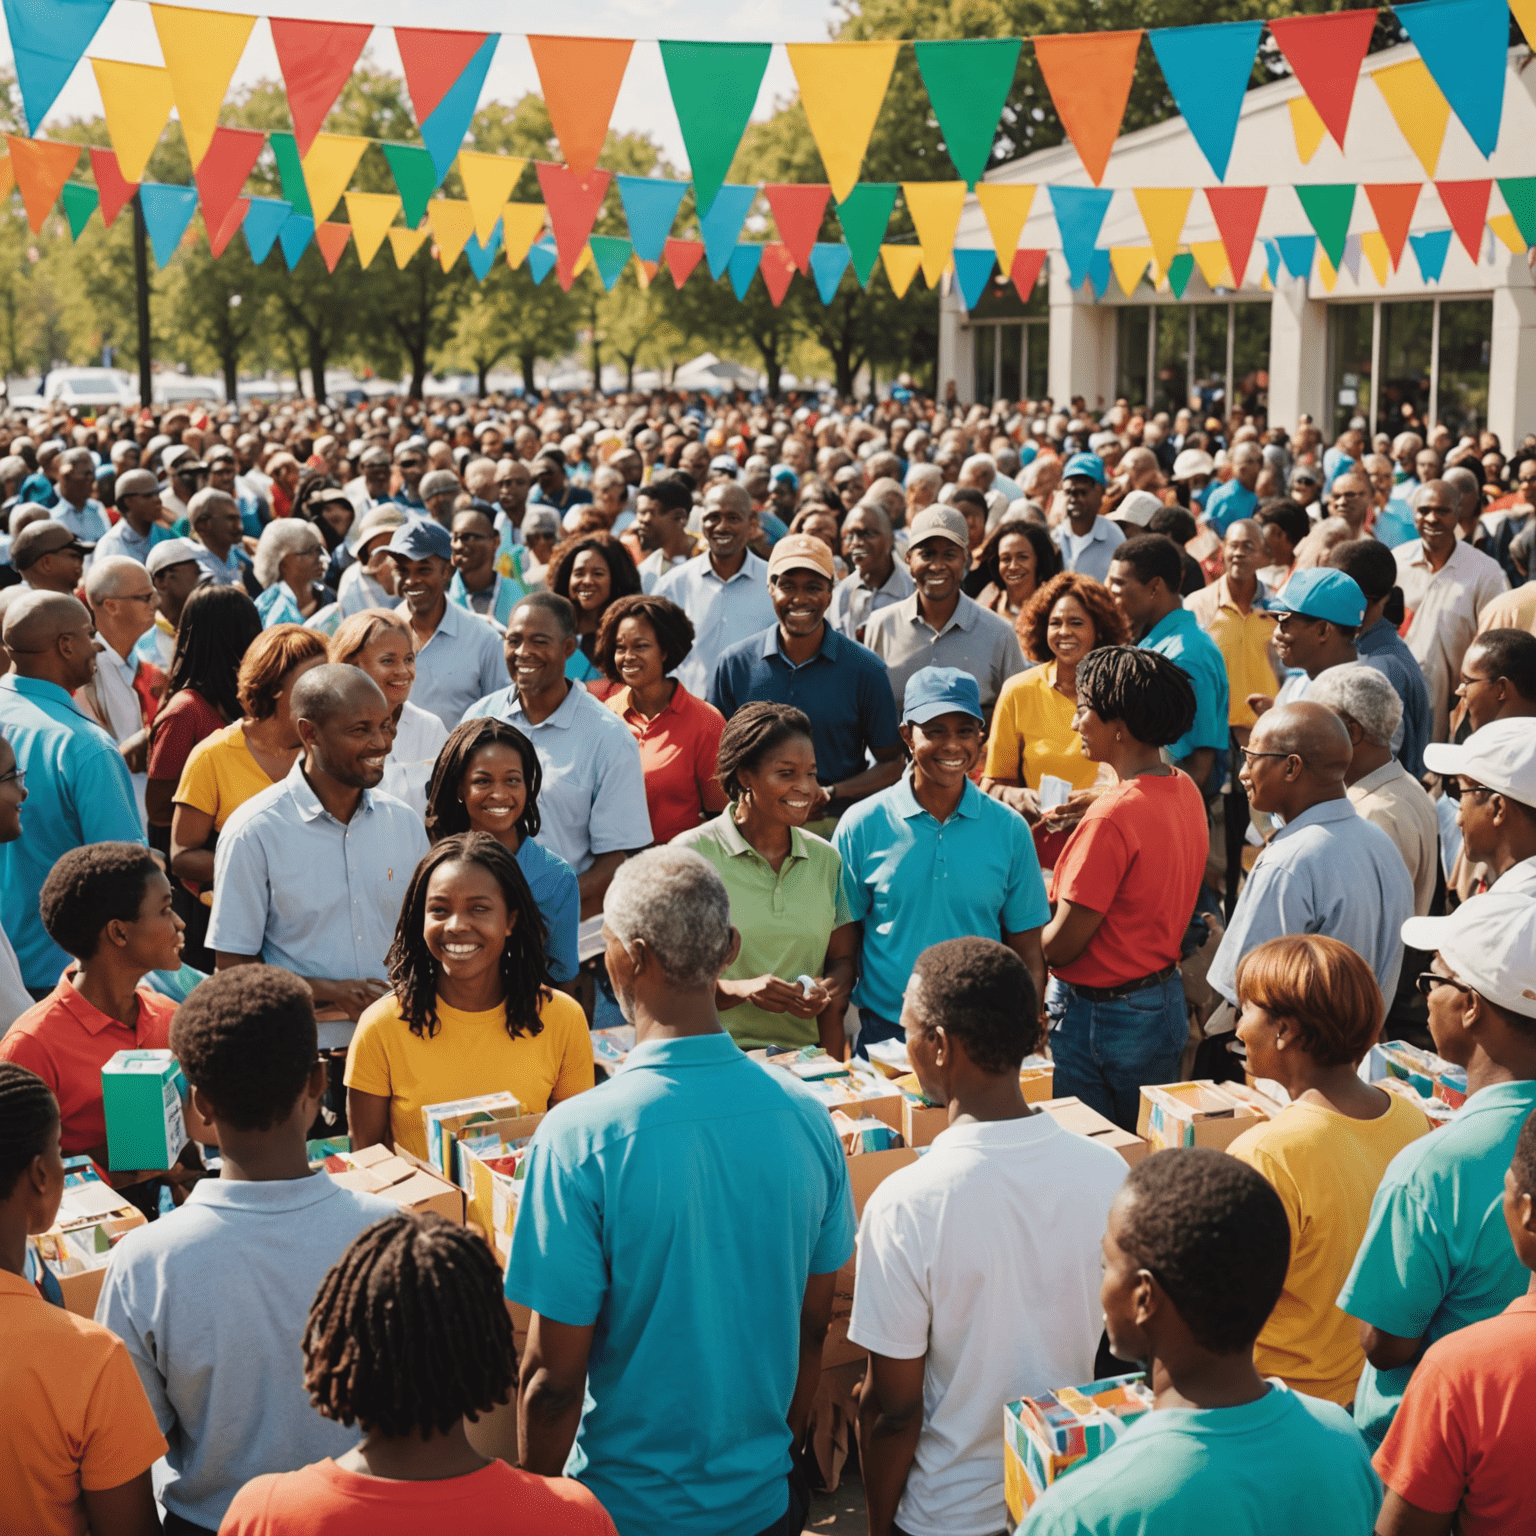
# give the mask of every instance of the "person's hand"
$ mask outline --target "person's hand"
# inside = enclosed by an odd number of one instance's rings
[[[1040,824],[1043,830],[1049,833],[1057,833],[1071,830],[1079,824],[1088,808],[1099,796],[1101,792],[1097,787],[1073,791],[1066,803],[1043,812],[1040,818]]]
[[[822,784],[818,782],[816,785],[817,799],[812,805],[807,819],[813,819],[817,817],[823,808],[835,798],[835,787]]]
[[[311,982],[311,988],[316,1002],[331,1005],[340,1009],[355,1023],[367,1008],[390,991],[389,983],[373,978],[355,978]]]
[[[1025,786],[1000,785],[993,788],[991,795],[1020,814],[1031,827],[1040,821],[1042,815],[1037,792]]]
[[[1273,696],[1257,693],[1246,695],[1245,704],[1257,716],[1261,716],[1274,706],[1275,700]]]
[[[755,977],[720,982],[720,988],[739,1001],[750,1003],[766,1012],[787,1013],[799,1018],[809,1019],[817,1017],[830,1001],[830,992],[819,982],[807,995],[797,982],[786,981],[770,973]]]

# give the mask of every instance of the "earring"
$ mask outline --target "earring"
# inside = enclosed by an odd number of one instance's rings
[[[1116,741],[1119,742],[1123,739],[1121,732],[1117,730],[1116,735]]]

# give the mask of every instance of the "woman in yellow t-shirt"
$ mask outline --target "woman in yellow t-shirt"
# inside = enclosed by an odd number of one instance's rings
[[[549,984],[543,920],[514,854],[487,833],[469,832],[439,841],[418,866],[407,891],[387,965],[394,990],[363,1012],[350,1046],[345,1072],[350,1132],[354,1149],[384,1143],[426,1157],[424,1106],[501,1091],[513,1093],[525,1114],[539,1113],[595,1084],[590,1036],[581,1006]]]
[[[1268,941],[1246,955],[1237,974],[1240,1014],[1237,1029],[1252,1076],[1280,1082],[1291,1101],[1277,1116],[1238,1137],[1228,1150],[1268,1179],[1283,1201],[1291,1230],[1291,1254],[1284,1289],[1254,1348],[1260,1374],[1279,1377],[1295,1390],[1349,1407],[1365,1361],[1356,1322],[1335,1305],[1365,1233],[1373,1198],[1392,1157],[1431,1128],[1428,1117],[1407,1098],[1363,1083],[1356,1068],[1379,1035],[1385,1005],[1368,962],[1343,943],[1321,935],[1294,935]]]

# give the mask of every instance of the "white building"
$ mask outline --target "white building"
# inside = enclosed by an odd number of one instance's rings
[[[1218,406],[1231,378],[1239,405],[1267,397],[1268,420],[1288,428],[1308,412],[1330,440],[1352,415],[1364,415],[1374,430],[1395,430],[1406,402],[1430,425],[1442,420],[1454,431],[1491,426],[1508,449],[1536,425],[1536,289],[1525,254],[1514,254],[1485,224],[1476,264],[1454,236],[1439,284],[1423,282],[1410,247],[1383,286],[1354,238],[1377,227],[1365,184],[1424,182],[1411,227],[1415,234],[1451,225],[1439,195],[1369,74],[1418,57],[1407,44],[1365,59],[1343,151],[1326,134],[1305,165],[1297,147],[1290,102],[1304,93],[1292,77],[1248,91],[1224,185],[1270,187],[1245,280],[1236,291],[1209,287],[1196,269],[1180,301],[1148,274],[1128,297],[1113,276],[1097,302],[1091,284],[1072,290],[1045,186],[1091,184],[1071,143],[1018,160],[987,176],[987,181],[1040,186],[1019,244],[1053,252],[1027,307],[1011,286],[996,282],[968,316],[952,273],[942,286],[938,377],[941,390],[953,379],[962,402],[1014,397],[1145,402],[1174,411],[1195,397]],[[1181,117],[1120,137],[1101,185],[1116,190],[1097,243],[1100,247],[1148,245],[1133,188],[1211,186],[1212,171]],[[1526,49],[1508,55],[1501,131],[1494,157],[1483,158],[1454,113],[1449,116],[1433,179],[1452,181],[1536,175],[1536,66],[1520,70]],[[1263,237],[1308,234],[1312,228],[1293,189],[1294,184],[1358,183],[1345,261],[1329,291],[1320,258],[1306,282],[1285,273],[1269,288]],[[1181,239],[1184,244],[1220,238],[1205,199],[1197,189]],[[987,247],[991,241],[983,211],[971,197],[960,220],[957,247]],[[1506,210],[1495,180],[1487,217],[1495,219]]]

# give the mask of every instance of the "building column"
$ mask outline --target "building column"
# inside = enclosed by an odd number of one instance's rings
[[[1327,400],[1327,305],[1323,302],[1310,299],[1306,282],[1283,275],[1274,290],[1271,311],[1268,399],[1268,423],[1293,432],[1302,414],[1309,414],[1325,434],[1331,418]]]
[[[939,299],[939,334],[937,358],[936,399],[944,399],[949,382],[954,381],[958,400],[965,404],[974,403],[974,332],[967,322],[967,315],[952,273],[946,273],[942,281]]]
[[[1091,410],[1107,405],[1113,394],[1114,372],[1115,308],[1093,304],[1087,290],[1075,291],[1069,285],[1067,262],[1058,252],[1049,257],[1049,305],[1048,390],[1058,409],[1065,409],[1073,396],[1082,394]]]
[[[1500,283],[1492,289],[1492,324],[1490,341],[1488,426],[1497,435],[1506,454],[1512,453],[1524,434],[1536,431],[1536,291],[1522,257],[1508,260]]]

